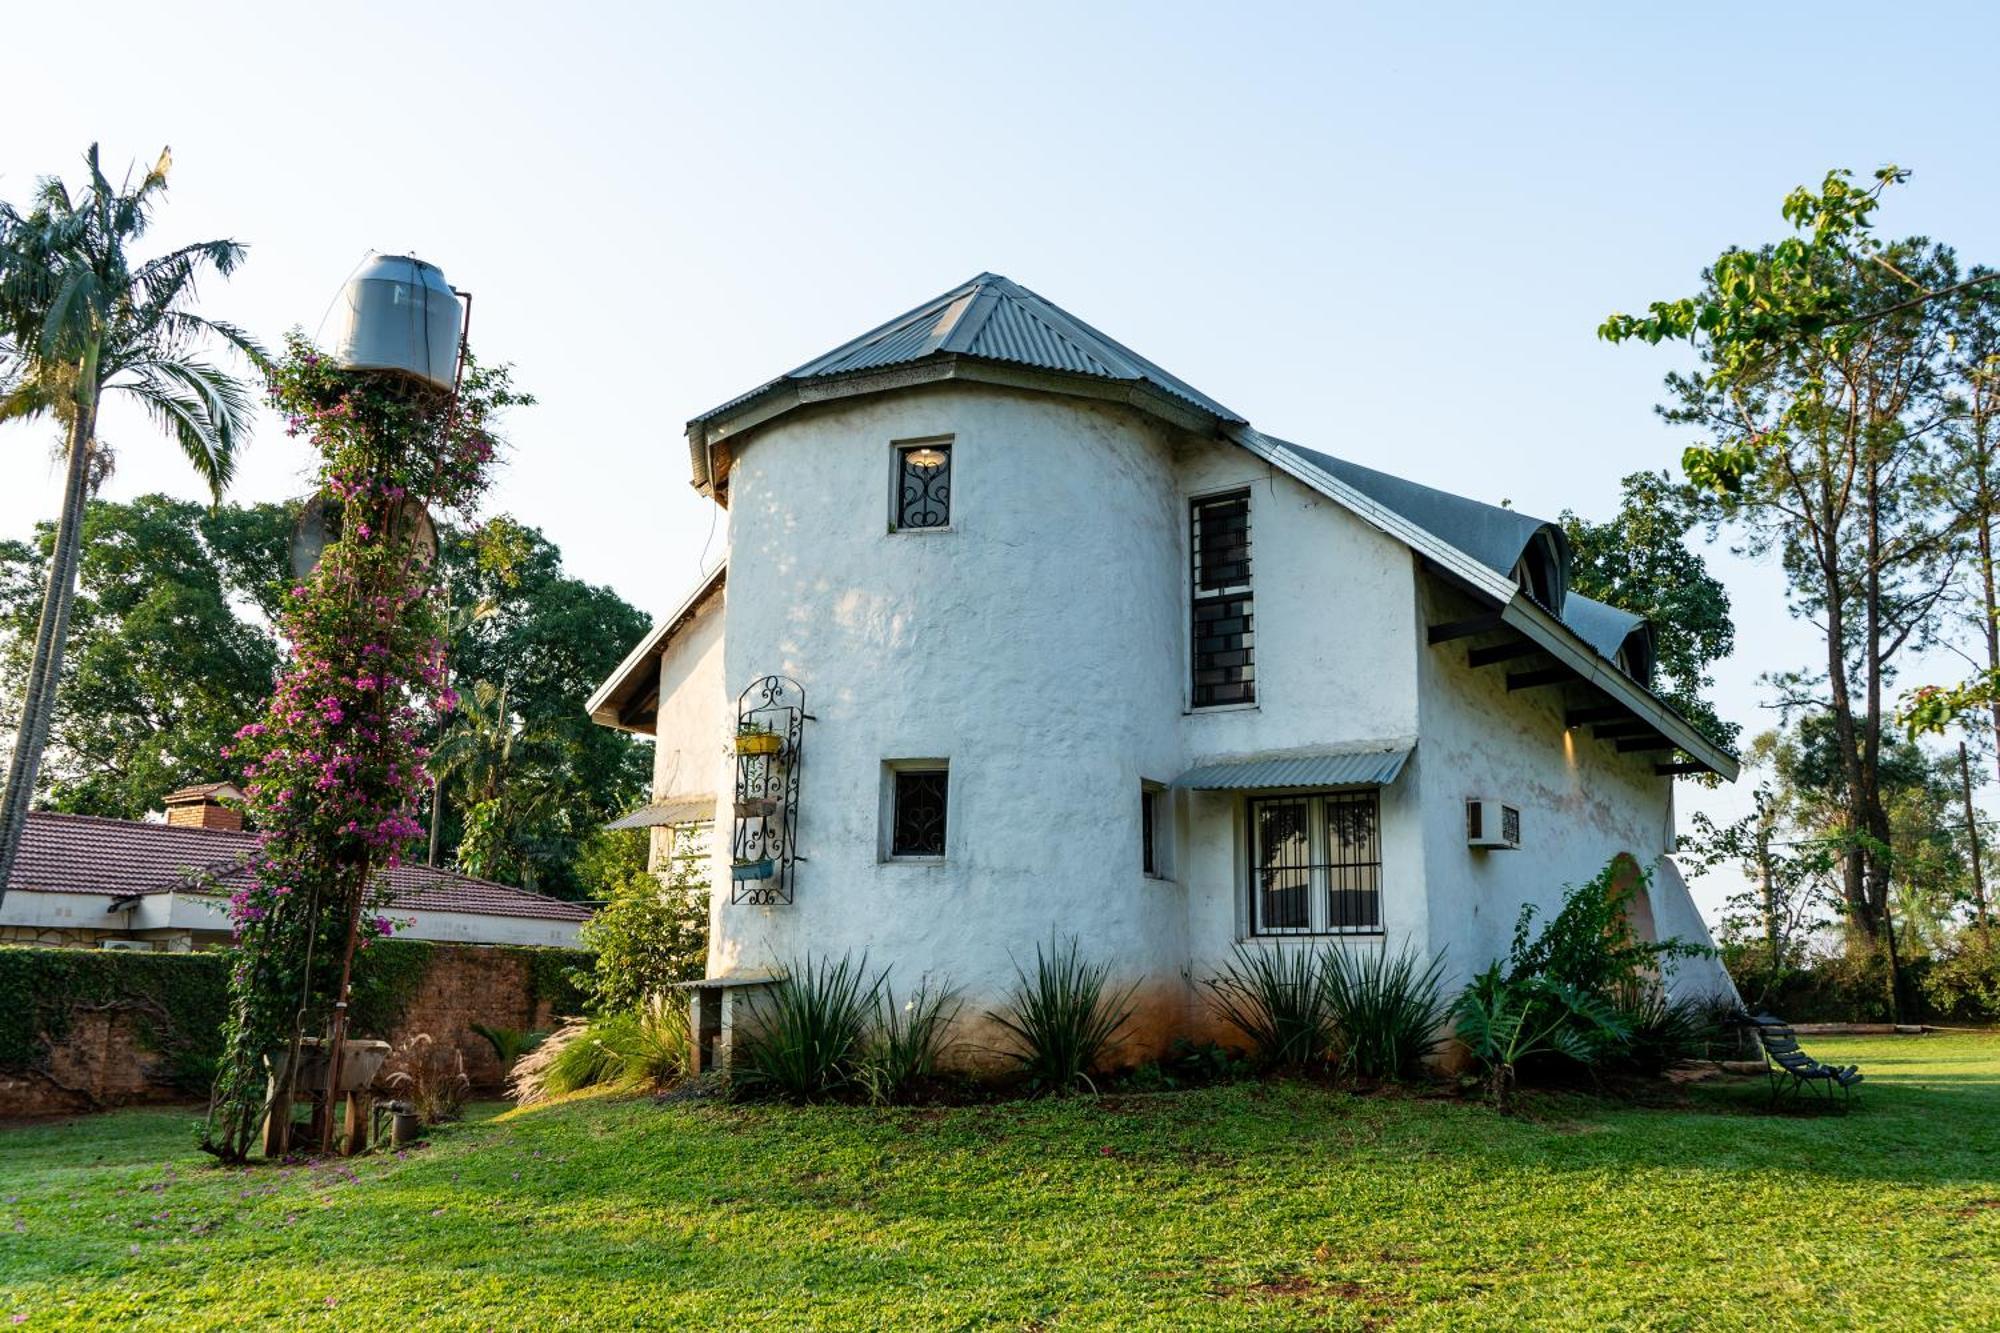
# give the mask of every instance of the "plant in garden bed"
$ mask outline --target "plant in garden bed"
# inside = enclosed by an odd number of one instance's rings
[[[545,1040],[548,1034],[474,1022],[469,1025],[470,1029],[486,1041],[493,1050],[504,1072],[511,1071],[518,1060]]]
[[[934,986],[926,979],[900,1008],[885,976],[880,991],[880,1012],[857,1069],[857,1077],[872,1103],[885,1104],[913,1100],[937,1079],[940,1065],[952,1046],[950,1031],[961,1009],[958,989],[941,983]]]
[[[1606,1002],[1565,983],[1537,974],[1509,980],[1495,963],[1478,975],[1452,1005],[1456,1033],[1484,1072],[1484,1084],[1501,1113],[1510,1111],[1520,1063],[1538,1055],[1557,1055],[1588,1067],[1619,1046],[1629,1034],[1617,1012]]]
[[[685,1076],[692,1064],[693,1044],[685,1008],[662,995],[627,1008],[587,1019],[571,1019],[517,1061],[508,1083],[508,1094],[523,1106],[593,1087],[609,1087],[626,1091],[664,1087]]]
[[[1013,1038],[1013,1045],[999,1052],[1019,1065],[1031,1089],[1065,1095],[1081,1088],[1097,1089],[1090,1075],[1099,1070],[1133,1011],[1129,1004],[1136,987],[1111,988],[1109,965],[1082,960],[1075,936],[1051,944],[1047,951],[1037,944],[1035,973],[1031,976],[1016,963],[1017,984],[1004,1007],[987,1015]]]
[[[1246,1036],[1257,1063],[1271,1069],[1298,1070],[1327,1061],[1335,1039],[1325,980],[1326,956],[1317,946],[1237,944],[1217,974],[1201,982],[1216,1013]]]
[[[868,978],[865,955],[858,960],[848,953],[838,960],[810,958],[780,967],[770,985],[749,1002],[750,1015],[732,1050],[732,1085],[738,1092],[804,1101],[837,1095],[854,1087],[867,1054],[877,1000],[887,972]],[[905,1032],[905,1056],[910,1033]]]
[[[291,656],[264,716],[239,732],[250,813],[262,839],[250,862],[254,881],[229,901],[238,946],[231,978],[231,1011],[202,1144],[227,1161],[246,1158],[266,1107],[264,1056],[328,1020],[344,983],[341,964],[352,928],[386,936],[392,923],[372,910],[407,845],[421,830],[412,815],[430,790],[421,732],[431,711],[450,711],[456,700],[443,681],[441,622],[427,555],[417,540],[423,511],[468,510],[483,491],[494,450],[492,414],[528,399],[511,391],[506,370],[480,368],[468,354],[462,388],[452,399],[391,376],[345,374],[296,332],[270,374],[270,398],[294,435],[305,434],[320,453],[319,498],[340,513],[340,539],[327,546],[315,570],[290,591],[280,625]]]
[[[389,1063],[400,1066],[382,1079],[383,1086],[408,1103],[426,1125],[434,1125],[457,1119],[472,1089],[461,1053],[456,1048],[437,1044],[428,1033],[416,1033],[397,1045],[390,1054]]]
[[[1352,954],[1336,949],[1328,954],[1321,973],[1322,1002],[1335,1036],[1341,1070],[1364,1079],[1396,1079],[1418,1075],[1424,1059],[1439,1047],[1449,1006],[1442,993],[1443,957],[1439,956],[1424,964],[1408,949],[1392,955],[1376,946]]]

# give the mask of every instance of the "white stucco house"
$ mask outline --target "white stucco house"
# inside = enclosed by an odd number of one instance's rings
[[[709,989],[725,996],[789,959],[863,951],[904,990],[927,974],[963,987],[970,1016],[999,1001],[1038,942],[1065,935],[1142,987],[1129,1042],[1140,1052],[1208,1023],[1194,985],[1236,945],[1309,937],[1351,948],[1441,952],[1456,980],[1503,953],[1523,903],[1548,907],[1623,852],[1652,873],[1639,929],[1705,943],[1709,936],[1673,863],[1675,776],[1738,765],[1650,691],[1651,637],[1643,619],[1568,592],[1568,547],[1558,525],[1406,481],[1260,432],[1243,417],[1020,285],[987,273],[688,423],[693,485],[729,513],[727,557],[588,700],[597,721],[655,737],[654,803],[629,822],[681,828],[714,821]],[[1720,966],[1701,962],[1675,974],[1680,990],[1727,988]],[[776,733],[751,755],[735,737],[742,722]]]

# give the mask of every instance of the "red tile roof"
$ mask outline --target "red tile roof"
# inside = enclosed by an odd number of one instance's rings
[[[92,816],[31,811],[8,886],[9,890],[116,895],[141,895],[174,891],[227,892],[247,881],[246,860],[259,844],[254,832],[174,826]],[[388,910],[458,912],[567,921],[586,921],[591,912],[584,906],[494,882],[425,867],[405,865],[384,872],[392,894]],[[212,875],[213,884],[195,882]]]

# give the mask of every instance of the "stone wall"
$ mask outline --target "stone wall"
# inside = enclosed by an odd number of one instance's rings
[[[420,981],[401,1022],[386,1037],[396,1046],[418,1033],[428,1033],[436,1044],[456,1048],[463,1057],[466,1073],[477,1091],[496,1091],[506,1075],[490,1043],[473,1030],[471,1024],[546,1032],[554,1026],[550,1001],[536,996],[531,957],[519,951],[460,946],[440,946],[433,962]],[[393,1060],[386,1070],[392,1072],[397,1066]]]
[[[525,950],[439,945],[388,1039],[397,1044],[418,1033],[429,1033],[435,1042],[458,1050],[475,1091],[492,1094],[504,1083],[504,1071],[490,1044],[473,1030],[471,1024],[545,1032],[555,1025],[551,1002],[537,995],[533,954]],[[134,1010],[112,1005],[72,1009],[66,1034],[34,1071],[0,1069],[0,1119],[79,1113],[147,1102],[186,1100],[186,1093],[175,1088],[165,1061],[146,1047],[140,1036],[141,1018]]]

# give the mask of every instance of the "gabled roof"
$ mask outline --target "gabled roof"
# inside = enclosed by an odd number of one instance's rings
[[[7,884],[7,890],[134,897],[173,892],[228,893],[249,882],[248,859],[261,842],[257,833],[38,811],[29,813],[17,858]],[[580,922],[591,916],[587,907],[506,885],[423,866],[401,865],[376,874],[390,891],[389,911],[440,911]]]
[[[690,425],[709,422],[780,385],[912,363],[939,356],[962,356],[1114,381],[1142,382],[1167,393],[1224,422],[1245,420],[1222,404],[1030,290],[999,274],[983,273],[744,395],[694,418]]]

